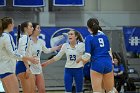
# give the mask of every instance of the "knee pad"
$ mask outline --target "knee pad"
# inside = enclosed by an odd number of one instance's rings
[[[115,87],[112,87],[114,88],[107,93],[115,93],[116,91]]]

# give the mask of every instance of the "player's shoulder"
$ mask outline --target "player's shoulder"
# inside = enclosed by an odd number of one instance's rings
[[[19,39],[21,40],[25,40],[29,37],[26,35],[21,35]]]
[[[38,42],[37,40],[38,44],[40,44],[42,47],[42,45],[46,45],[46,42],[42,39],[38,38]]]
[[[69,43],[65,43],[61,46],[65,46],[69,45]]]
[[[38,37],[38,42],[42,43],[46,43],[45,42],[43,39],[39,38]]]
[[[103,35],[105,35],[102,31],[98,30],[98,34]]]
[[[2,33],[1,39],[5,40],[9,40],[10,36],[10,34],[8,33]]]
[[[2,33],[2,37],[9,37],[9,33],[4,33],[6,32]]]
[[[82,44],[82,46],[86,44],[83,42],[78,42],[78,45],[81,46]]]
[[[86,40],[90,40],[94,37],[91,33],[90,35],[86,36],[85,39]]]
[[[64,43],[62,46],[63,48],[69,46],[69,43]]]

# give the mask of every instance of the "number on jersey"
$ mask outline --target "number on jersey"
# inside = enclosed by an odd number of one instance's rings
[[[39,56],[40,50],[37,50],[37,56]]]
[[[76,61],[76,55],[69,55],[70,59],[70,61]]]
[[[104,47],[104,42],[103,38],[98,38],[99,44],[100,42],[100,47]]]

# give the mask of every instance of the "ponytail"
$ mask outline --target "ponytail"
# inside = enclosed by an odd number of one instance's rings
[[[19,24],[17,28],[17,46],[19,41],[19,40],[21,33],[20,34],[21,30],[21,25]]]
[[[77,39],[78,41],[83,42],[83,39],[80,33],[78,31]]]
[[[0,18],[0,38],[2,36],[3,30],[2,24],[2,20]]]
[[[83,42],[83,39],[81,35],[78,31],[74,30],[71,31],[75,31],[74,32],[77,37],[77,40],[81,42]]]
[[[92,25],[91,29],[93,33],[91,34],[96,35],[98,33],[99,27],[97,24],[93,23],[93,27]]]

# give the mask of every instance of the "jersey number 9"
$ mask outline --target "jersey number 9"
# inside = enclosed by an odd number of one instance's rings
[[[104,42],[103,38],[99,38],[98,40],[100,44],[100,47],[104,47]]]

